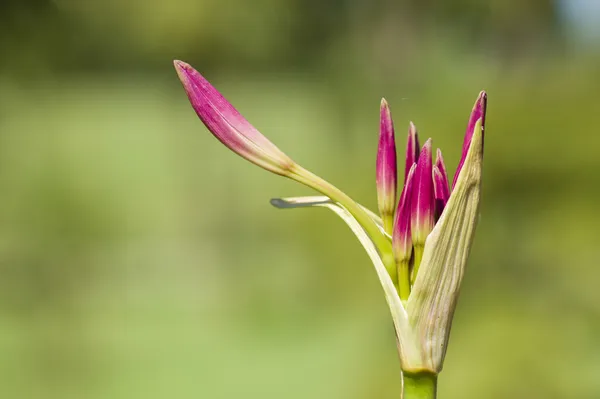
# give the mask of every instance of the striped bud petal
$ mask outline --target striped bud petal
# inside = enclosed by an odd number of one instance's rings
[[[421,150],[416,167],[412,191],[411,208],[411,234],[414,250],[414,263],[411,272],[410,280],[413,284],[417,275],[423,252],[426,239],[433,228],[435,223],[435,201],[433,181],[433,170],[431,148],[431,139],[428,139]]]
[[[392,246],[397,262],[410,259],[412,252],[411,223],[411,204],[414,176],[416,168],[416,164],[413,164],[408,173],[406,183],[401,194],[396,213],[394,223],[394,229],[392,237]]]
[[[407,142],[406,156],[405,163],[405,183],[412,165],[416,163],[419,156],[419,151],[420,147],[419,142],[417,130],[413,122],[410,122],[409,127]]]
[[[438,147],[436,154],[436,160],[433,169],[434,191],[435,198],[436,204],[436,220],[438,219],[442,212],[448,200],[450,193],[447,174],[443,159],[441,150]]]
[[[397,183],[397,166],[395,140],[393,123],[389,107],[385,99],[382,99],[380,110],[380,133],[376,165],[376,179],[378,203],[379,211],[383,221],[386,232],[391,235],[393,225],[394,209],[396,205]]]
[[[483,133],[485,127],[485,119],[487,103],[487,95],[485,91],[481,91],[475,103],[471,114],[469,120],[464,139],[462,153],[453,181],[452,187],[454,187],[464,163],[470,146],[477,122],[481,119],[481,129]],[[482,135],[481,145],[483,146],[483,134]]]
[[[402,300],[407,300],[410,294],[410,263],[413,247],[411,233],[411,204],[414,176],[417,164],[413,164],[409,171],[399,202],[394,221],[394,229],[392,237],[392,247],[397,269],[399,294]]]
[[[295,163],[257,130],[197,71],[185,62],[175,60],[174,65],[176,70],[190,101],[192,106],[201,120],[213,135],[232,151],[251,162],[265,169],[280,175],[287,175],[291,166]]]
[[[442,154],[441,149],[438,148],[436,152],[436,158],[435,165],[441,174],[443,178],[446,182],[446,186],[448,186],[448,180],[447,171],[444,162]]]
[[[429,139],[422,148],[416,167],[412,192],[411,207],[411,227],[412,239],[415,245],[423,245],[427,236],[433,228],[434,224],[434,191],[432,173],[431,139]]]
[[[443,211],[450,196],[447,179],[437,166],[438,165],[434,165],[433,168],[434,196],[435,194],[435,208],[436,220],[439,218]]]

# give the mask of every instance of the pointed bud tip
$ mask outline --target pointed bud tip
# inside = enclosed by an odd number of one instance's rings
[[[432,138],[428,138],[424,144],[421,151],[427,150],[428,151],[431,153],[432,143]]]
[[[178,60],[173,60],[173,64],[179,76],[182,77],[182,74],[185,74],[189,69],[193,68],[188,64],[182,61]]]
[[[487,104],[487,94],[485,91],[481,91],[478,96],[473,108],[473,109],[469,125],[471,129],[480,118],[482,121],[482,129],[485,124],[485,120]],[[469,136],[469,132],[467,132],[467,136]],[[470,131],[470,135],[474,134]]]

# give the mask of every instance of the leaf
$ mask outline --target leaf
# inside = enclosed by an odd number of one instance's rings
[[[384,292],[387,303],[390,309],[396,333],[401,360],[420,358],[414,345],[412,345],[412,331],[408,323],[408,315],[401,301],[396,288],[388,273],[382,260],[375,246],[367,234],[358,222],[345,208],[323,196],[317,196],[315,197],[302,197],[282,198],[272,199],[271,204],[278,208],[287,209],[291,208],[312,207],[324,207],[333,211],[347,224],[363,246],[374,266]]]

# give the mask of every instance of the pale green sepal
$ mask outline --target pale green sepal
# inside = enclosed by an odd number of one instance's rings
[[[299,197],[275,198],[271,200],[271,204],[277,208],[283,209],[288,208],[297,208],[310,207],[328,204],[335,204],[328,196],[302,196]],[[381,217],[367,208],[359,204],[359,205],[375,223],[382,233],[386,234],[383,225]]]
[[[410,323],[419,342],[425,367],[437,373],[441,371],[446,350],[453,316],[459,293],[460,286],[473,238],[478,218],[478,209],[480,198],[480,185],[483,150],[481,120],[475,126],[473,138],[465,162],[449,200],[435,227],[427,238],[420,268],[407,305]]]
[[[415,341],[415,337],[409,324],[408,315],[401,301],[396,288],[385,267],[374,244],[371,240],[368,235],[358,222],[347,210],[337,203],[332,202],[326,197],[296,197],[294,198],[281,198],[271,200],[271,204],[279,208],[290,208],[316,206],[329,208],[333,211],[347,224],[363,246],[370,258],[374,266],[379,279],[384,291],[385,297],[391,313],[396,333],[398,348],[402,364],[421,364],[421,358],[418,348],[414,345]]]

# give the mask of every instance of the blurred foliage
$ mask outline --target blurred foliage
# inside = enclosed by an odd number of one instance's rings
[[[374,169],[379,99],[384,95],[391,105],[400,138],[410,119],[443,150],[448,166],[456,165],[468,114],[480,88],[489,92],[482,215],[440,383],[441,398],[592,398],[600,396],[600,351],[596,338],[600,323],[596,235],[598,220],[598,100],[600,65],[597,42],[582,45],[558,3],[550,0],[363,1],[233,0],[172,1],[10,0],[0,3],[0,351],[0,397],[15,398],[164,398],[168,397],[253,398],[394,398],[399,396],[398,363],[387,307],[367,257],[346,227],[326,210],[276,211],[267,204],[270,197],[307,194],[311,191],[258,169],[229,153],[204,129],[189,106],[171,65],[172,58],[184,59],[199,69],[263,132],[301,164],[334,183],[367,206],[375,208]]]

